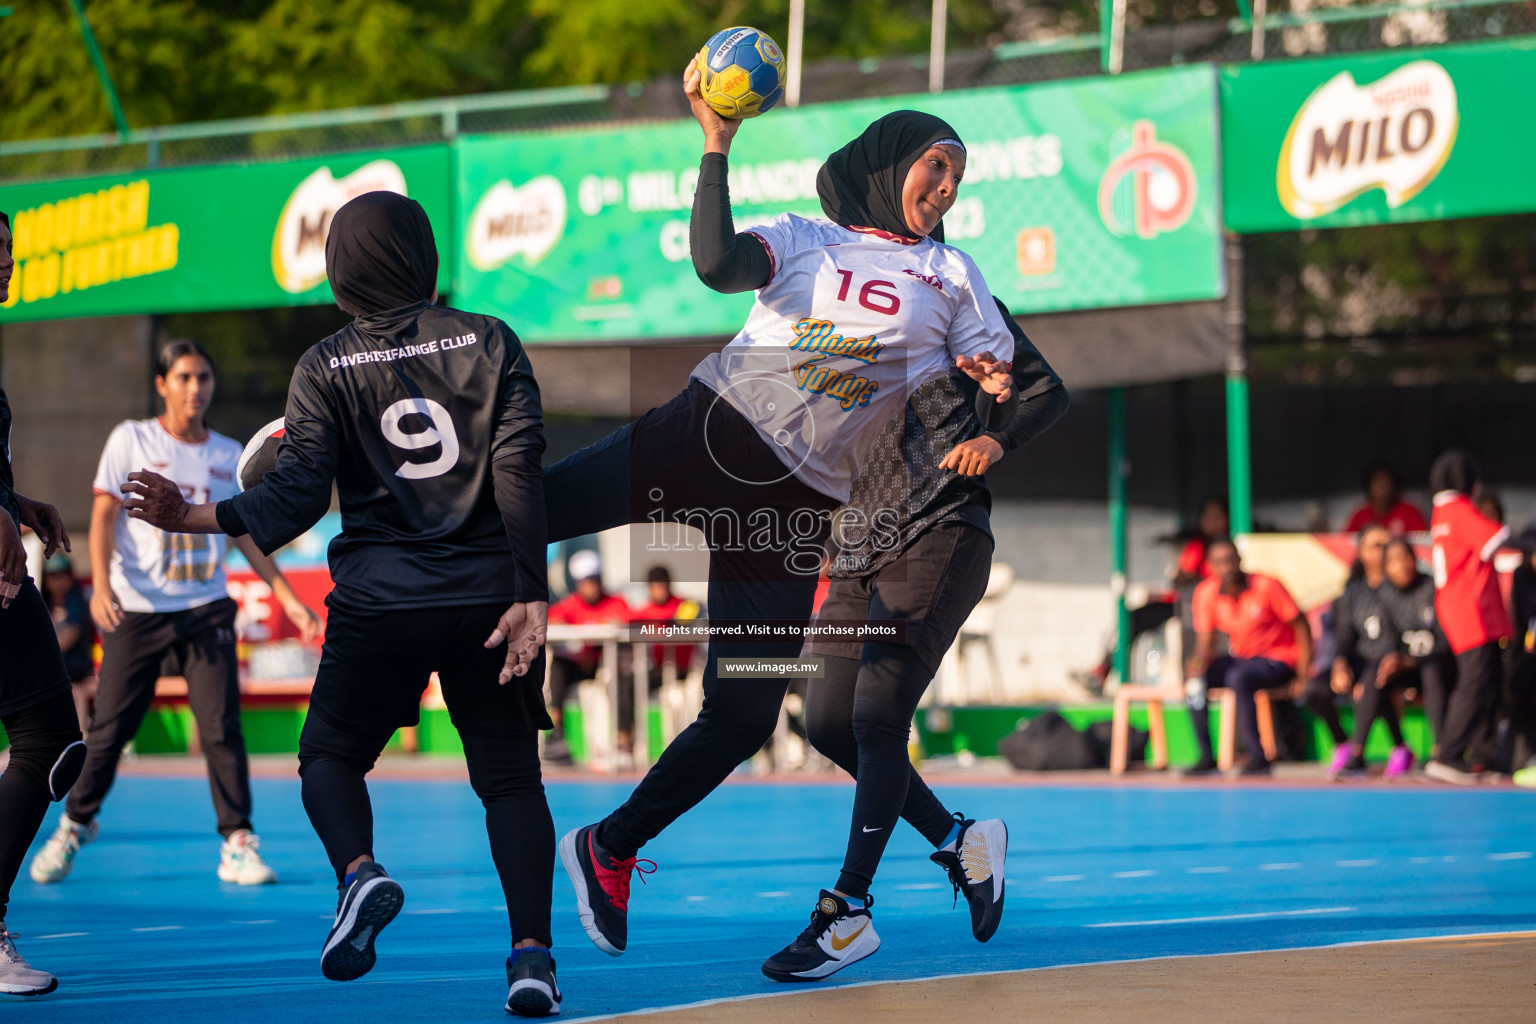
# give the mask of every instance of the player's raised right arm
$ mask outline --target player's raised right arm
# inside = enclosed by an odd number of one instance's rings
[[[705,285],[718,292],[733,293],[758,289],[767,284],[772,274],[772,260],[761,239],[752,233],[735,233],[729,200],[727,153],[740,121],[722,117],[702,99],[699,89],[700,74],[696,60],[690,63],[685,74],[684,86],[693,112],[705,134],[705,150],[695,191],[690,227],[690,250],[696,273]]]

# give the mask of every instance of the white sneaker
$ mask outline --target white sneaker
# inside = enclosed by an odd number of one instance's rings
[[[57,989],[57,979],[49,973],[32,968],[21,956],[17,950],[14,941],[17,936],[7,930],[4,922],[0,920],[0,994],[29,996],[46,994]]]
[[[99,824],[94,820],[86,825],[75,822],[66,815],[61,815],[59,825],[44,846],[32,859],[29,869],[30,878],[37,883],[46,884],[59,882],[70,874],[75,857],[81,847],[96,839],[99,834]]]
[[[221,881],[243,885],[259,885],[277,882],[276,873],[258,856],[259,837],[243,828],[231,834],[222,844],[218,877]]]

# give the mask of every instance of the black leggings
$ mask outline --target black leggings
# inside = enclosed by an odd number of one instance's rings
[[[802,625],[809,622],[829,513],[838,503],[797,481],[745,417],[703,385],[694,381],[684,392],[601,441],[547,468],[544,483],[551,542],[628,524],[640,524],[630,541],[636,559],[654,547],[675,551],[685,535],[673,523],[689,523],[703,529],[710,549],[708,599],[711,623],[770,620]],[[788,682],[769,679],[720,679],[716,665],[719,657],[762,658],[798,656],[800,641],[747,640],[710,643],[703,677],[704,701],[699,717],[672,741],[627,801],[600,823],[599,840],[615,857],[627,858],[715,789],[740,763],[755,754],[774,731]]]
[[[420,695],[432,671],[437,671],[451,718],[463,742],[471,785],[483,804],[492,855],[501,880],[514,942],[529,939],[550,946],[550,909],[555,848],[554,828],[541,780],[536,731],[550,726],[542,699],[543,657],[536,659],[527,674],[501,686],[497,680],[505,651],[482,648],[504,604],[365,613],[352,612],[331,604],[325,647],[299,745],[303,804],[340,881],[352,859],[374,855],[373,815],[365,778],[396,728],[418,724]]]
[[[1304,696],[1304,703],[1325,725],[1335,747],[1348,741],[1348,734],[1343,727],[1336,704],[1336,695],[1331,686],[1331,674],[1327,670],[1315,675],[1309,680]]]
[[[41,701],[0,715],[10,746],[10,764],[0,776],[0,921],[4,920],[11,889],[27,850],[42,824],[50,800],[63,797],[79,772],[80,757],[60,763],[64,750],[81,739],[73,699],[67,692],[57,692]]]
[[[907,745],[914,710],[934,675],[912,647],[899,644],[868,642],[861,660],[824,654],[824,677],[812,680],[806,708],[806,731],[813,746],[858,780],[846,854],[836,889],[848,895],[865,896],[898,817],[908,820],[935,848],[943,843],[955,821],[908,760]]]
[[[1442,707],[1455,673],[1455,662],[1447,657],[1431,657],[1419,659],[1416,667],[1395,673],[1380,688],[1376,684],[1376,675],[1379,662],[1373,661],[1366,664],[1359,677],[1361,695],[1356,703],[1354,728],[1350,740],[1351,744],[1363,750],[1368,740],[1372,724],[1378,717],[1386,724],[1394,745],[1403,745],[1404,739],[1396,707],[1391,697],[1391,691],[1413,688],[1421,691],[1427,708]],[[1432,710],[1429,716],[1433,724],[1435,716]]]

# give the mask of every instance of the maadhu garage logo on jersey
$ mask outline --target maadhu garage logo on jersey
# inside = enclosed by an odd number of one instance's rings
[[[335,178],[329,166],[319,168],[303,179],[289,197],[278,220],[272,243],[272,264],[275,281],[284,291],[297,294],[310,290],[326,280],[325,243],[331,221],[338,209],[353,197],[374,191],[387,191],[408,196],[405,174],[395,162],[380,158],[365,164],[344,177]]]

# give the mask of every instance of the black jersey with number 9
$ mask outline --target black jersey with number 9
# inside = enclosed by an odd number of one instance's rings
[[[311,527],[329,507],[333,480],[340,500],[342,531],[328,550],[336,603],[358,610],[544,599],[542,524],[543,511],[539,477],[544,444],[539,391],[518,338],[503,321],[424,303],[362,317],[304,353],[293,374],[285,416],[286,432],[275,466],[257,486],[220,506],[220,523],[241,526],[269,554]],[[492,469],[519,479],[527,515],[508,518],[498,503]],[[508,535],[517,519],[540,526],[522,538]]]

